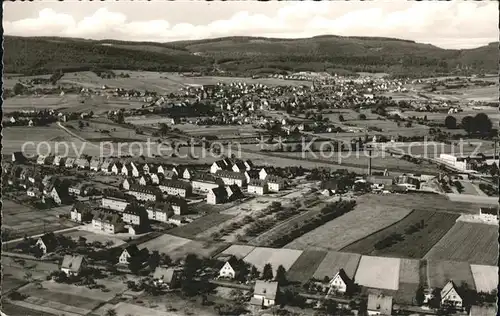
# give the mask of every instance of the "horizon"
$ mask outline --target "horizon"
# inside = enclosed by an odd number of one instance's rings
[[[4,12],[4,30],[6,35],[29,37],[53,37],[78,38],[94,40],[116,40],[134,42],[168,43],[181,41],[214,39],[228,37],[243,36],[288,39],[297,39],[321,36],[362,37],[378,37],[407,40],[425,44],[430,44],[443,49],[471,49],[498,42],[498,18],[497,9],[492,2],[441,2],[437,3],[397,1],[390,3],[386,1],[365,2],[345,2],[329,3],[321,2],[273,3],[217,2],[192,2],[144,3],[88,3],[84,6],[80,3],[59,2],[50,4],[38,2],[27,5],[22,2],[3,3]]]

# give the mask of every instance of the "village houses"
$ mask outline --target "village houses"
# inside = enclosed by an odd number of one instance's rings
[[[463,300],[461,296],[460,296],[454,283],[451,279],[446,284],[441,291],[441,305],[444,306],[448,306],[456,308],[462,308],[463,304]]]
[[[167,195],[179,196],[185,198],[193,193],[192,192],[192,187],[190,183],[184,181],[178,180],[170,180],[166,179],[162,181],[163,182],[159,185],[159,189],[163,192],[169,194]]]
[[[140,257],[147,258],[148,251],[147,247],[140,250],[138,249],[137,245],[133,244],[125,248],[120,255],[118,260],[119,264],[121,264],[125,265],[129,263],[129,259],[133,257]]]
[[[250,301],[251,305],[256,305],[262,307],[268,307],[276,305],[276,300],[278,292],[278,282],[272,282],[257,280],[254,287],[254,291],[252,299]]]
[[[176,288],[180,285],[181,275],[182,270],[175,268],[171,268],[157,267],[153,274],[153,281],[156,286],[164,287],[168,289],[172,289]]]
[[[92,210],[91,206],[85,203],[80,202],[76,202],[78,203],[75,203],[70,212],[70,216],[71,220],[77,222],[82,223],[91,222],[93,217]]]
[[[110,196],[106,196],[101,198],[101,206],[103,209],[107,209],[115,211],[123,212],[129,203],[125,198],[122,198]]]
[[[336,274],[329,282],[328,287],[329,285],[328,294],[328,295],[332,295],[336,293],[338,293],[345,294],[348,289],[352,284],[352,282],[345,272],[344,269],[340,269]]]
[[[44,234],[43,236],[39,237],[36,243],[36,247],[37,245],[41,250],[43,255],[50,253],[54,251],[58,244],[57,240],[54,235],[54,234],[50,233],[48,234]]]
[[[125,226],[122,219],[119,215],[102,211],[96,213],[92,221],[92,227],[96,230],[102,231],[109,234],[114,234],[125,231]]]
[[[148,214],[145,208],[134,203],[130,203],[125,209],[122,214],[122,216],[123,222],[127,224],[140,225],[144,226],[149,224]]]
[[[242,173],[235,172],[231,171],[219,170],[214,175],[220,178],[221,178],[225,185],[231,185],[235,184],[239,186],[240,187],[245,187],[247,183],[245,175]]]
[[[79,275],[82,270],[82,269],[86,267],[86,259],[81,255],[75,255],[77,256],[69,255],[65,255],[63,258],[61,265],[61,271],[65,273],[68,276],[75,276]]]
[[[207,195],[207,203],[213,205],[224,203],[228,200],[228,195],[227,190],[223,187],[217,187],[210,190]]]
[[[142,201],[157,201],[161,199],[161,194],[160,190],[157,189],[159,188],[148,186],[142,186],[134,184],[131,184],[129,189],[127,192],[128,195],[134,196],[137,200]]]
[[[249,184],[248,183],[247,192],[250,194],[263,195],[269,192],[268,183],[264,180],[251,180]]]
[[[223,181],[219,178],[214,176],[215,175],[204,173],[196,173],[192,179],[191,183],[193,190],[195,190],[203,192],[209,192],[211,189],[219,187],[224,185]]]
[[[149,219],[152,220],[167,223],[169,218],[173,216],[175,214],[171,204],[167,203],[151,203],[146,205],[146,209],[148,216]]]

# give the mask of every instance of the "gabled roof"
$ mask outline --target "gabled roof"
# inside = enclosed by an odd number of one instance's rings
[[[74,256],[69,255],[65,255],[62,262],[61,267],[61,268],[68,269],[73,272],[78,272],[81,268],[82,264],[84,260],[84,257],[80,255]]]
[[[284,184],[285,182],[286,181],[282,178],[278,176],[274,175],[267,175],[265,179],[268,183],[273,183]]]
[[[186,190],[190,188],[191,186],[192,185],[188,182],[183,181],[179,180],[174,180],[166,179],[160,184],[167,187],[182,189],[184,189]]]
[[[246,178],[243,173],[236,172],[223,170],[219,170],[214,174],[217,176],[222,178],[237,179],[242,180],[246,180]]]
[[[219,187],[215,188],[212,188],[210,191],[210,193],[215,195],[216,197],[221,198],[227,198],[228,193],[224,187]]]
[[[90,205],[86,203],[80,202],[76,202],[73,207],[71,211],[72,212],[77,211],[75,212],[82,213],[91,213],[92,211],[92,209]]]
[[[156,279],[161,280],[165,283],[169,283],[173,281],[174,277],[175,274],[179,272],[180,271],[173,268],[169,268],[157,267],[155,270],[153,275],[153,279]]]
[[[267,299],[275,300],[277,295],[278,287],[278,282],[270,282],[259,280],[257,280],[254,287],[254,295],[259,295],[263,296]]]
[[[263,187],[267,185],[267,182],[265,180],[255,179],[251,179],[248,185],[248,186]]]
[[[452,280],[449,280],[446,284],[441,291],[441,297],[443,298],[447,295],[452,291],[454,290],[456,291],[458,295],[458,292],[454,283]]]
[[[215,176],[212,174],[201,172],[197,172],[199,173],[195,173],[192,179],[192,181],[215,183],[216,183],[219,178]]]
[[[132,244],[134,245],[130,245],[124,249],[124,251],[126,250],[128,254],[132,257],[133,257],[144,254],[149,251],[148,250],[147,248],[140,249],[136,246],[138,245]]]
[[[142,186],[137,184],[130,184],[129,192],[137,192],[155,195],[159,193],[159,190],[155,187],[146,186]]]
[[[392,296],[369,294],[368,299],[367,309],[370,311],[376,311],[380,312],[381,315],[391,315],[392,313]]]
[[[347,275],[344,269],[340,269],[336,274],[331,280],[332,281],[338,277],[340,277],[345,284],[348,285],[351,281],[349,277]]]
[[[57,241],[57,240],[53,233],[49,233],[44,235],[39,238],[47,248],[48,249],[52,249],[56,247],[58,242]]]

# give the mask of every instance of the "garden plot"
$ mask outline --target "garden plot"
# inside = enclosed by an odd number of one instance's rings
[[[303,252],[299,250],[285,249],[281,249],[269,248],[257,247],[247,255],[244,259],[244,261],[255,266],[258,270],[262,272],[264,267],[267,263],[271,264],[275,273],[277,268],[281,265],[288,271],[294,263],[300,256]]]
[[[477,292],[484,292],[489,293],[494,290],[498,289],[498,266],[478,265],[471,264],[470,265],[475,285]]]
[[[369,256],[362,256],[355,277],[355,282],[365,287],[392,290],[398,290],[400,266],[400,258],[389,258]]]

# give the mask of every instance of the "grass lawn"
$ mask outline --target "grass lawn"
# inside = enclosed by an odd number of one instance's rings
[[[398,290],[399,282],[400,260],[399,258],[389,258],[369,256],[362,256],[355,276],[356,283],[366,287],[393,290]]]

